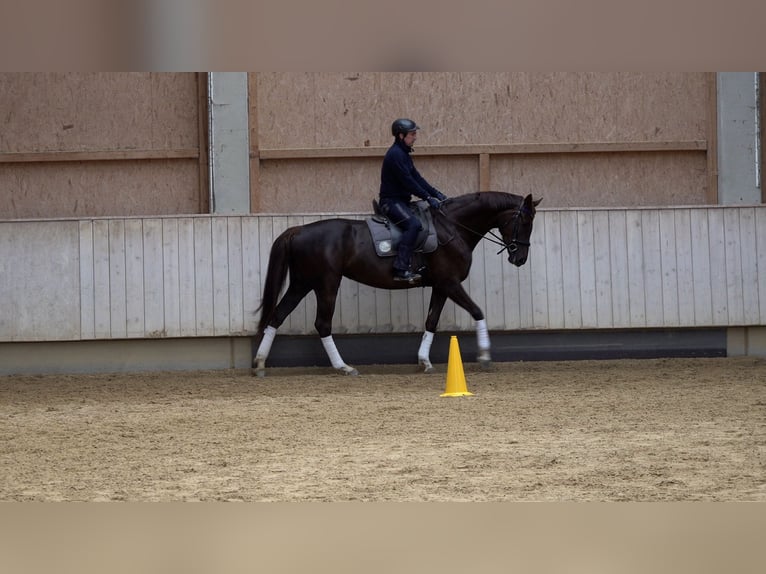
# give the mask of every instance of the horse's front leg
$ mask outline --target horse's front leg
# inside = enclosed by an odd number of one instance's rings
[[[487,369],[491,366],[490,341],[486,321],[482,311],[465,291],[461,285],[457,284],[449,290],[448,295],[455,303],[467,311],[476,322],[477,346],[478,350],[477,359],[482,368]]]
[[[418,352],[418,364],[423,367],[425,373],[431,373],[435,370],[430,360],[430,351],[437,325],[446,300],[446,294],[441,291],[433,288],[429,305],[429,309],[425,324],[425,329]]]
[[[346,364],[343,360],[334,342],[331,331],[332,321],[340,279],[338,279],[338,284],[334,289],[324,290],[315,290],[317,302],[317,311],[315,323],[315,327],[319,334],[324,349],[328,356],[333,367],[343,374],[348,375],[355,376],[359,374],[358,370]]]

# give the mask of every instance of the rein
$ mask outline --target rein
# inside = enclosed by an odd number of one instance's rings
[[[497,254],[499,255],[508,249],[509,254],[517,251],[520,246],[530,247],[530,242],[518,239],[518,233],[519,225],[514,226],[514,233],[510,242],[506,243],[502,237],[497,235],[492,229],[488,230],[487,234],[482,234],[448,217],[442,211],[442,215],[453,224],[481,238],[501,247]],[[513,221],[517,221],[525,212],[530,215],[523,205],[513,211],[514,213],[512,219],[502,224],[498,225],[499,230]],[[488,233],[491,237],[487,237]]]

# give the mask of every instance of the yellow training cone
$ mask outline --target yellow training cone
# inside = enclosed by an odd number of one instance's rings
[[[468,392],[466,382],[462,361],[456,336],[451,336],[448,363],[446,385],[445,393],[441,394],[442,397],[472,396],[473,393]]]

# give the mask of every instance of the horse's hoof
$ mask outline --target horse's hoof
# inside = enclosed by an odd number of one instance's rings
[[[253,374],[258,377],[260,378],[264,378],[266,376],[266,372],[264,368],[253,369]]]
[[[338,370],[343,374],[347,376],[358,376],[359,374],[358,370],[356,368],[350,367],[345,367]]]
[[[482,370],[487,371],[491,370],[492,365],[491,360],[480,360],[479,363]]]

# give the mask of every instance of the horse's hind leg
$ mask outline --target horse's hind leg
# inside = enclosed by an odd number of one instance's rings
[[[310,289],[299,285],[291,284],[277,306],[269,324],[265,329],[254,360],[255,366],[255,374],[259,377],[265,377],[265,364],[271,349],[277,330],[293,310],[308,293]]]

